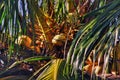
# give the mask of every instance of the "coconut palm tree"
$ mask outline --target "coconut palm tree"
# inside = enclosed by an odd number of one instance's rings
[[[119,73],[119,69],[118,67],[119,63],[116,61],[119,61],[119,28],[120,20],[119,22],[120,12],[120,0],[62,0],[64,1],[58,0],[5,0],[1,0],[0,3],[0,33],[1,41],[8,44],[8,52],[7,50],[8,61],[14,56],[12,55],[18,56],[20,53],[21,48],[18,44],[16,48],[16,45],[19,41],[18,37],[22,35],[27,36],[30,38],[24,37],[21,39],[25,39],[28,43],[22,41],[22,45],[26,48],[37,52],[40,53],[39,47],[35,45],[38,39],[42,36],[42,40],[46,42],[47,46],[48,47],[46,47],[49,51],[53,49],[52,40],[53,36],[54,38],[53,32],[55,28],[63,26],[62,23],[66,24],[68,23],[71,25],[68,27],[76,27],[78,30],[74,39],[73,40],[69,50],[66,57],[63,59],[59,59],[55,57],[47,56],[34,56],[20,60],[16,60],[11,66],[7,66],[3,71],[5,71],[5,72],[21,63],[26,62],[28,63],[43,60],[49,60],[49,62],[39,69],[31,76],[27,77],[27,79],[34,79],[34,76],[39,75],[36,79],[41,80],[41,79],[46,80],[52,79],[53,80],[74,80],[85,79],[87,80],[91,78],[94,78],[94,74],[96,75],[110,73],[113,71],[117,74]],[[114,61],[110,63],[116,64],[113,66],[113,70],[109,70],[110,62],[110,61]],[[87,74],[84,73],[87,72]],[[102,68],[101,66],[102,63]]]

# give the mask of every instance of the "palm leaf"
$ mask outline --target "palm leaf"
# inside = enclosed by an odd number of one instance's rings
[[[54,59],[56,60],[52,60],[50,64],[49,63],[49,67],[48,65],[43,72],[38,76],[37,80],[68,80],[64,77],[62,71],[63,73],[63,69],[65,62],[63,59]]]
[[[97,18],[95,18],[77,33],[76,37],[73,41],[69,51],[68,53],[66,66],[67,65],[68,65],[72,64],[70,65],[74,67],[72,69],[68,67],[66,69],[67,71],[65,72],[71,71],[71,73],[74,72],[72,73],[76,74],[76,71],[74,71],[79,69],[82,70],[85,61],[90,54],[92,50],[95,50],[95,54],[93,55],[97,56],[100,51],[100,55],[101,54],[105,55],[105,57],[110,56],[110,53],[115,46],[116,44],[115,45],[116,40],[115,33],[116,35],[116,30],[119,30],[120,26],[119,28],[120,21],[119,23],[120,19],[119,17],[120,15],[120,0],[114,0],[114,1],[110,3],[106,6],[106,5],[102,7],[99,9],[92,12],[91,11],[92,15],[88,14],[91,16],[95,13],[95,14],[99,12],[101,13],[95,17]],[[105,64],[106,65],[108,61],[108,59],[107,57]],[[102,13],[101,11],[102,9]],[[74,74],[70,74],[72,75]],[[117,37],[118,39],[118,36]]]
[[[33,56],[35,57],[31,57],[18,61],[16,61],[9,66],[5,68],[1,73],[0,71],[0,75],[4,74],[5,72],[13,68],[19,64],[24,62],[28,62],[26,63],[31,62],[32,62],[44,60],[49,60],[54,59],[52,57],[48,57],[38,56]]]

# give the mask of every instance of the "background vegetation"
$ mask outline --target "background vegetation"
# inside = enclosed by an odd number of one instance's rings
[[[119,68],[120,63],[119,62],[120,56],[119,45],[120,15],[120,0],[1,0],[0,3],[0,78],[4,80],[18,80],[16,79],[26,80],[79,80],[83,79],[84,80],[94,79],[119,78],[120,69]]]

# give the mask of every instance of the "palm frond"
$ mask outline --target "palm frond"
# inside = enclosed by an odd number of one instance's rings
[[[39,76],[38,76],[37,80],[49,80],[47,79],[56,80],[62,80],[60,79],[64,80],[67,80],[63,75],[62,71],[63,73],[63,69],[65,62],[63,59],[54,59],[56,60],[52,60],[51,62]]]
[[[114,1],[110,3],[106,6],[106,5],[97,10],[93,11],[93,13],[91,12],[92,14],[96,13],[95,14],[102,10],[104,11],[102,12],[98,15],[89,23],[85,26],[77,33],[76,37],[72,43],[72,44],[68,53],[67,60],[67,61],[66,65],[70,65],[71,64],[73,68],[72,69],[68,67],[66,69],[67,71],[71,71],[71,73],[74,73],[70,75],[77,74],[75,73],[76,71],[74,70],[79,70],[77,69],[83,70],[83,66],[85,65],[85,61],[92,51],[93,50],[95,50],[95,59],[96,57],[99,53],[104,55],[104,57],[105,57],[109,56],[110,58],[110,54],[112,50],[116,45],[115,42],[116,44],[116,37],[115,35],[117,34],[116,31],[117,29],[119,33],[119,31],[120,25],[119,27],[120,21],[120,17],[119,19],[120,13],[120,0],[114,0]],[[104,63],[107,64],[109,58],[107,58],[107,62]],[[117,40],[119,36],[117,35]],[[90,16],[92,16],[91,14]]]

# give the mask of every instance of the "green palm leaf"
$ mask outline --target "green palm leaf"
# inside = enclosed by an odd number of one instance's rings
[[[56,60],[52,60],[51,62],[45,69],[38,77],[37,80],[68,80],[63,76],[63,72],[62,74],[65,62],[63,59],[54,59]]]
[[[71,64],[73,66],[72,69],[68,67],[66,67],[66,72],[71,71],[72,74],[72,71],[75,75],[76,73],[76,71],[74,71],[79,69],[82,70],[85,61],[92,51],[93,50],[95,50],[95,58],[98,54],[99,53],[105,55],[105,57],[109,57],[112,50],[115,46],[116,40],[116,36],[114,35],[118,34],[116,32],[117,29],[119,33],[119,31],[120,25],[119,27],[120,21],[119,23],[120,19],[119,17],[120,15],[120,0],[114,0],[114,1],[110,3],[106,6],[106,5],[97,10],[94,11],[89,14],[90,17],[95,16],[93,15],[99,12],[101,13],[95,17],[97,18],[95,18],[77,33],[76,37],[73,42],[68,53],[67,60],[67,61],[66,65],[70,65]],[[108,61],[107,59],[105,63],[107,64]],[[118,38],[120,36],[117,36],[117,40]],[[102,13],[101,11],[102,9]]]

